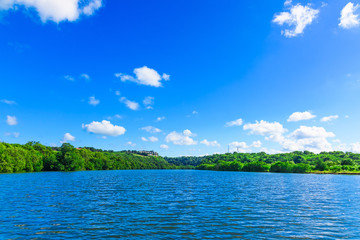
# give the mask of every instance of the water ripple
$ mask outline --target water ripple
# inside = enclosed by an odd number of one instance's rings
[[[66,173],[56,172],[48,173],[4,174],[0,175],[0,239],[62,239],[66,238],[83,239],[121,238],[132,239],[312,239],[360,239],[360,176],[314,175],[229,172],[146,170],[134,171],[95,171]]]

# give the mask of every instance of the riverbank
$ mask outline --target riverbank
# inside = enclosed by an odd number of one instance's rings
[[[90,147],[86,147],[76,148],[69,143],[65,143],[60,147],[51,147],[45,146],[37,142],[30,142],[26,144],[11,144],[0,142],[0,173],[38,172],[43,171],[71,171],[94,170],[120,170],[143,169],[190,169],[224,171],[261,172],[296,173],[331,174],[354,175],[360,175],[360,154],[339,151],[329,152],[324,152],[317,154],[306,151],[302,152],[298,151],[289,153],[273,154],[267,154],[263,152],[255,153],[234,153],[216,154],[207,156],[197,157],[192,156],[186,157],[163,157],[159,156],[153,151],[117,151],[97,149]],[[143,152],[146,155],[138,155]]]

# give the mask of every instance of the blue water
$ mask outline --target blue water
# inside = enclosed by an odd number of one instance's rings
[[[232,239],[236,238],[249,239],[360,239],[360,176],[315,175],[256,173],[168,170],[131,170],[127,171],[95,171],[64,173],[58,172],[15,174],[0,174],[0,239],[97,239],[114,238],[135,239]]]

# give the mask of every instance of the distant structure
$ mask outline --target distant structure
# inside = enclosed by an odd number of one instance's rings
[[[144,156],[159,156],[159,154],[157,152],[153,151],[147,151],[143,150],[139,151],[135,150],[125,150],[127,151],[122,151],[128,153],[136,154]]]

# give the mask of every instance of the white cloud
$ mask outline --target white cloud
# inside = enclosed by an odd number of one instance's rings
[[[120,91],[115,91],[115,95],[118,96],[122,95],[121,94]]]
[[[5,99],[1,99],[3,100],[0,100],[1,103],[4,103],[10,105],[14,105],[17,103],[14,101]]]
[[[292,4],[292,0],[287,0],[284,2],[284,6],[291,6]]]
[[[122,82],[129,81],[134,82],[140,85],[145,85],[155,87],[161,87],[162,85],[162,80],[168,81],[170,79],[170,75],[164,74],[161,77],[160,75],[156,70],[149,68],[146,66],[142,66],[144,67],[134,69],[134,73],[136,77],[135,77],[121,73],[116,73],[115,76],[119,78]]]
[[[162,132],[160,129],[152,126],[148,126],[140,128],[140,130],[143,130],[150,133],[158,133]]]
[[[333,151],[332,145],[328,142],[327,138],[335,137],[335,134],[331,132],[327,132],[324,128],[315,126],[311,127],[305,126],[302,126],[294,131],[288,136],[279,142],[282,146],[285,151],[305,151],[305,150],[317,153],[324,151]]]
[[[88,103],[93,106],[95,106],[99,104],[100,102],[101,101],[97,99],[93,96],[92,96],[90,97],[89,98],[89,102]]]
[[[143,103],[145,105],[146,109],[153,109],[154,101],[154,97],[148,96],[144,98]]]
[[[230,152],[235,152],[244,153],[249,152],[251,151],[250,146],[248,146],[246,142],[239,142],[235,141],[229,144]]]
[[[289,116],[290,117],[286,120],[289,122],[295,122],[303,120],[309,120],[314,118],[317,117],[308,111],[304,111],[306,112],[295,112]]]
[[[335,137],[335,134],[331,132],[327,132],[323,127],[315,127],[300,126],[300,127],[290,134],[290,136],[297,138],[295,139],[314,138],[322,138]]]
[[[165,81],[169,81],[170,79],[170,75],[169,75],[165,73],[162,75],[162,77]]]
[[[132,147],[135,147],[136,145],[137,144],[130,141],[129,141],[125,144]]]
[[[184,130],[183,133],[178,133],[175,131],[172,132],[167,135],[165,139],[167,143],[168,142],[171,142],[176,145],[195,145],[198,143],[190,137],[192,134],[190,130]]]
[[[71,141],[75,141],[75,137],[73,136],[69,133],[65,133],[61,142],[61,143],[65,143]]]
[[[259,141],[254,141],[251,146],[256,148],[260,148],[262,146],[262,142],[258,140]]]
[[[318,16],[319,10],[311,8],[310,5],[304,6],[300,4],[293,6],[290,1],[286,1],[285,4],[287,6],[291,5],[291,7],[289,12],[281,12],[275,15],[273,21],[273,22],[278,24],[282,26],[282,25],[286,24],[290,27],[294,26],[294,28],[292,29],[284,29],[286,30],[281,33],[286,37],[293,37],[298,36],[298,35],[303,33],[305,28],[312,23],[314,19]]]
[[[244,130],[250,130],[250,133],[265,136],[266,140],[274,141],[282,146],[282,150],[286,152],[293,151],[305,151],[305,150],[317,153],[324,151],[330,151],[333,149],[331,144],[328,142],[327,138],[335,137],[335,134],[331,132],[327,132],[323,127],[315,127],[301,126],[297,129],[288,135],[284,135],[287,131],[279,122],[270,123],[263,120],[254,124],[247,124],[244,126]],[[261,147],[261,142],[254,142],[251,147]],[[248,145],[242,145],[243,151],[248,149],[244,147]]]
[[[102,6],[102,0],[92,0],[91,2],[82,9],[82,11],[85,15],[90,16],[94,14],[94,12]]]
[[[7,115],[7,118],[6,123],[11,126],[17,125],[18,124],[17,119],[15,116],[11,116]]]
[[[360,153],[360,142],[358,142],[350,144],[350,152],[356,153]]]
[[[328,116],[321,118],[321,122],[327,122],[335,120],[339,118],[339,116],[337,115],[330,115],[332,116]]]
[[[52,21],[58,23],[64,21],[76,21],[82,14],[87,15],[91,15],[98,9],[102,6],[102,0],[90,0],[86,1],[78,0],[2,0],[0,3],[0,10],[10,10],[8,9],[16,10],[20,7],[24,7],[26,9],[35,10],[38,14],[42,22]]]
[[[183,131],[183,134],[186,136],[193,136],[194,134],[188,129],[187,129]]]
[[[354,5],[352,2],[350,2],[342,9],[341,14],[339,26],[345,29],[348,29],[359,26],[360,23],[359,18],[359,17],[355,12],[360,6],[359,4]]]
[[[6,136],[10,137],[9,136],[16,138],[18,138],[20,135],[20,133],[16,132],[6,132],[5,135]]]
[[[152,136],[148,138],[150,142],[157,142],[158,140],[158,138],[154,136]]]
[[[194,115],[198,114],[199,113],[195,110],[193,110],[192,113]]]
[[[124,117],[118,114],[113,115],[115,116],[111,116],[107,117],[108,120],[115,119],[121,119]]]
[[[69,75],[67,75],[63,77],[65,78],[65,79],[69,81],[75,81],[75,78]]]
[[[206,145],[207,146],[216,147],[220,147],[220,145],[216,140],[212,141],[207,141],[209,140],[205,139],[199,143]]]
[[[111,124],[110,121],[103,120],[102,122],[93,121],[92,123],[88,124],[82,124],[82,128],[87,130],[86,131],[88,132],[101,135],[110,136],[116,136],[123,135],[126,131],[126,129],[124,127]]]
[[[226,123],[225,126],[226,127],[237,126],[241,126],[243,123],[243,121],[240,117],[239,119],[232,121]]]
[[[169,146],[164,144],[163,144],[159,146],[161,147],[159,148],[165,149],[169,149]]]
[[[349,115],[345,115],[346,120],[347,119],[351,117]]]
[[[121,99],[120,97],[120,102],[124,103],[129,109],[134,110],[134,111],[139,109],[139,104],[137,102],[128,100],[127,98],[123,97]]]
[[[84,73],[85,74],[81,74],[81,78],[82,78],[88,81],[90,80],[90,76],[89,75]]]
[[[158,140],[158,138],[154,136],[152,136],[147,138],[145,137],[141,137],[141,140],[146,142],[150,141],[151,142],[157,142]]]
[[[156,121],[158,122],[164,120],[166,118],[163,116],[161,117],[157,117]]]
[[[256,121],[256,123],[251,124],[249,123],[244,125],[243,129],[245,130],[249,130],[251,135],[252,134],[266,136],[266,139],[269,140],[279,141],[283,138],[282,134],[286,132],[288,130],[283,127],[283,125],[277,122],[272,123],[262,120],[260,122]]]

